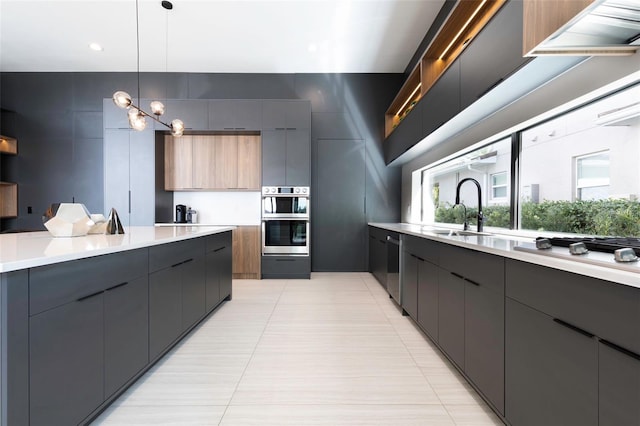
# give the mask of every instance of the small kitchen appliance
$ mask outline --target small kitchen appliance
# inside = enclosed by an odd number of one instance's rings
[[[176,206],[176,210],[175,223],[187,223],[187,206],[180,204]]]

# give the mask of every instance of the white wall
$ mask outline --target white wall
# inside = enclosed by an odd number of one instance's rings
[[[196,191],[190,192],[174,191],[174,205],[183,204],[196,210],[198,214],[198,223],[210,225],[260,225],[261,221],[261,192],[206,192]]]

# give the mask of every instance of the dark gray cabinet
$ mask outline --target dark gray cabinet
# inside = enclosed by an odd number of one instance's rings
[[[261,257],[261,277],[267,279],[310,279],[311,266],[309,256],[283,256],[270,255]]]
[[[99,292],[93,296],[74,301],[31,317],[29,321],[29,379],[30,425],[66,425],[77,424],[104,401],[104,376],[103,293]]]
[[[418,283],[418,304],[417,321],[425,331],[434,341],[438,342],[438,317],[439,313],[438,306],[438,300],[439,284],[438,280],[439,272],[439,268],[435,265],[425,260],[420,260],[417,265]]]
[[[124,282],[105,291],[104,298],[104,395],[107,399],[149,363],[148,330],[148,276],[146,275],[128,282]]]
[[[150,359],[155,359],[183,333],[205,315],[205,238],[197,238],[153,247],[149,248],[149,269],[151,273],[149,277],[149,353]]]
[[[209,100],[209,119],[208,128],[211,130],[254,130],[258,131],[262,129],[262,100]]]
[[[206,310],[208,312],[217,306],[219,302],[225,299],[230,300],[232,296],[232,237],[230,232],[222,234],[218,234],[207,238],[206,269]]]
[[[471,42],[459,57],[460,63],[460,79],[461,109],[464,109],[498,85],[529,59],[522,56],[522,25],[523,1],[509,1],[502,7],[492,19]]]
[[[606,341],[600,341],[598,354],[599,370],[598,378],[599,388],[598,403],[599,426],[640,425],[640,368],[640,356]]]
[[[111,208],[115,208],[124,226],[134,226],[153,225],[155,221],[155,181],[149,177],[155,176],[155,136],[153,130],[147,129],[141,132],[130,130],[105,129],[104,136],[104,153],[105,175],[104,203],[105,215],[109,212]]]
[[[435,83],[424,96],[421,101],[423,105],[422,112],[422,128],[421,139],[429,135],[460,112],[460,60],[455,60],[446,71]]]
[[[387,286],[387,258],[386,235],[386,231],[382,229],[369,226],[369,271],[373,274],[376,279],[386,290]]]
[[[309,101],[299,100],[262,100],[262,128],[266,130],[279,129],[311,129],[311,107]]]
[[[186,100],[170,99],[164,102],[165,106],[165,113],[159,118],[165,123],[170,124],[172,120],[179,119],[183,121],[186,130],[203,130],[208,129],[209,123],[209,100],[193,99]],[[163,125],[154,122],[155,130],[164,131],[170,130]],[[147,118],[148,126],[150,120]]]
[[[308,129],[279,129],[277,130],[266,130],[262,132],[262,183],[266,186],[310,186],[310,168],[311,164],[310,143],[310,134]]]
[[[640,322],[640,291],[635,288],[523,262],[507,259],[506,264],[506,299],[505,362],[506,392],[505,416],[513,425],[542,424],[619,425],[638,424],[640,413],[637,402],[640,398],[640,356],[637,350],[640,345],[640,337],[637,326]],[[539,410],[544,405],[547,410]]]
[[[408,251],[403,252],[402,264],[403,278],[402,282],[401,299],[401,304],[404,312],[413,318],[417,320],[418,312],[418,281],[419,277],[418,272],[418,264],[423,260]]]
[[[597,341],[592,336],[576,330],[565,323],[559,322],[552,317],[511,299],[507,298],[506,305],[506,404],[505,415],[511,424],[519,426],[536,425],[598,425],[598,362]]]
[[[422,139],[422,114],[424,103],[421,99],[398,125],[389,136],[388,143],[385,144],[385,158],[388,159],[387,163],[399,156]]]
[[[460,276],[444,269],[440,268],[438,279],[438,343],[449,356],[460,368],[464,370],[465,350],[465,322],[464,318],[465,308],[465,280]]]
[[[181,331],[183,332],[187,330],[205,315],[206,308],[205,299],[205,258],[202,253],[201,255],[191,258],[175,268],[179,271],[182,293],[181,297],[182,303],[181,309],[182,317],[182,326]]]
[[[149,275],[149,356],[151,361],[159,356],[179,335],[182,329],[182,288],[181,290],[179,271],[175,268],[170,267],[156,272]]]

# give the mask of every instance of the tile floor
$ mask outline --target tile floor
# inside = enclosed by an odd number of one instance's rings
[[[503,425],[476,393],[427,339],[409,318],[404,317],[372,275],[365,273],[314,273],[311,280],[236,280],[233,284],[233,300],[225,304],[201,324],[104,412],[92,425],[319,425]]]

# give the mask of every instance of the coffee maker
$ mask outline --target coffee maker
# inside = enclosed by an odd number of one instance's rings
[[[184,205],[176,205],[176,210],[175,223],[187,223],[187,207]]]

